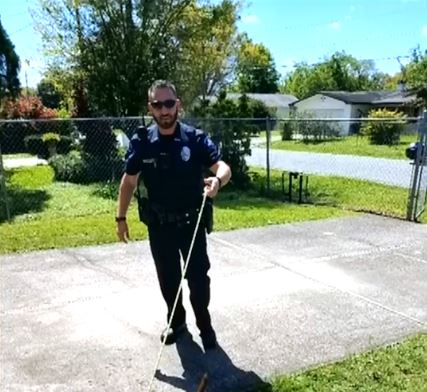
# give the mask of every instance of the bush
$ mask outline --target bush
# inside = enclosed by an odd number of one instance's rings
[[[90,156],[83,154],[84,166],[84,182],[89,183],[98,182],[113,181],[113,182],[119,179],[123,173],[124,165],[123,160],[118,157],[119,156],[109,158],[93,156]]]
[[[122,159],[118,157],[106,160],[105,158],[92,156],[76,151],[72,151],[65,155],[56,155],[49,159],[49,163],[52,167],[54,171],[56,181],[62,181],[83,184],[105,181],[115,181],[119,179],[123,173],[124,165]]]
[[[46,145],[43,141],[41,135],[29,135],[24,138],[24,140],[26,148],[26,152],[27,152],[33,155],[36,155],[41,158],[47,158],[48,156],[48,150]]]
[[[76,151],[72,151],[68,154],[64,155],[57,155],[49,159],[49,163],[52,167],[54,171],[55,175],[55,180],[60,181],[78,183],[85,183],[85,164],[83,159],[80,153]]]
[[[282,140],[291,140],[294,135],[301,135],[305,143],[313,142],[317,142],[338,137],[340,133],[339,125],[335,122],[330,122],[316,121],[313,113],[309,112],[298,112],[296,113],[292,113],[290,117],[293,121],[286,121],[282,130]]]
[[[42,135],[42,139],[44,143],[50,145],[50,144],[57,145],[60,140],[60,135],[56,133],[50,132]]]
[[[232,179],[232,183],[239,188],[244,188],[248,186],[250,181],[245,156],[250,154],[250,141],[251,135],[258,133],[261,129],[265,129],[265,121],[250,120],[245,122],[234,121],[234,120],[227,121],[226,118],[254,118],[254,107],[257,111],[257,115],[264,115],[265,112],[261,112],[260,104],[252,104],[250,99],[246,95],[242,95],[237,102],[227,98],[225,90],[219,94],[217,101],[211,105],[206,101],[201,103],[201,106],[193,108],[193,114],[204,117],[207,120],[202,128],[210,134],[214,142],[221,147],[223,158],[230,166],[233,174]],[[219,118],[226,119],[221,121],[215,120]]]
[[[60,154],[68,154],[74,146],[73,142],[74,142],[73,138],[69,136],[61,136],[59,141],[57,145],[57,153]]]
[[[10,122],[1,124],[0,131],[0,142],[2,150],[2,153],[6,154],[21,153],[25,153],[27,150],[25,140],[26,137],[34,133],[34,129],[29,123],[23,122]]]
[[[281,134],[281,137],[283,141],[290,140],[292,140],[293,136],[294,128],[294,124],[291,124],[293,123],[289,121],[285,121],[283,127]]]
[[[392,111],[385,109],[377,109],[369,112],[368,118],[377,119],[385,119],[385,121],[368,121],[362,125],[361,130],[362,135],[367,136],[371,144],[378,145],[389,145],[389,146],[398,144],[400,140],[400,136],[404,129],[405,125],[404,121],[406,117],[405,115],[397,111]]]
[[[3,112],[3,116],[8,119],[48,119],[57,117],[57,112],[53,109],[48,108],[44,106],[40,98],[33,96],[22,96],[15,100],[11,100],[6,102],[4,106]]]

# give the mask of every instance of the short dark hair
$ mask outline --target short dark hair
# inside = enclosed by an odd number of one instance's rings
[[[165,80],[157,80],[153,82],[148,91],[148,100],[149,102],[152,98],[156,89],[167,88],[173,93],[176,98],[177,98],[177,94],[176,89],[173,83],[169,81]]]

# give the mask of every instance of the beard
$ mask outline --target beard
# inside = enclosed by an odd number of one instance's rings
[[[153,114],[153,118],[160,128],[164,129],[168,129],[172,128],[175,124],[177,120],[178,116],[178,110],[176,110],[174,114],[155,116]]]

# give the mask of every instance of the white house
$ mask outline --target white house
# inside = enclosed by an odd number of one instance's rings
[[[323,91],[310,97],[293,102],[289,106],[297,113],[309,113],[316,118],[334,118],[345,119],[366,117],[371,109],[377,108],[398,109],[402,112],[412,116],[417,115],[416,98],[415,94],[409,95],[402,91],[387,92],[379,91],[372,91],[368,92],[360,91],[356,92],[334,91]],[[352,133],[350,121],[340,123],[341,133],[346,134]]]

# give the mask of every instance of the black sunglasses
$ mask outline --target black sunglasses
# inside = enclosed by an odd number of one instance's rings
[[[161,101],[155,100],[150,102],[151,105],[154,109],[159,110],[163,108],[163,106],[167,108],[168,109],[170,109],[174,107],[177,101],[173,99],[167,99],[169,100]]]

